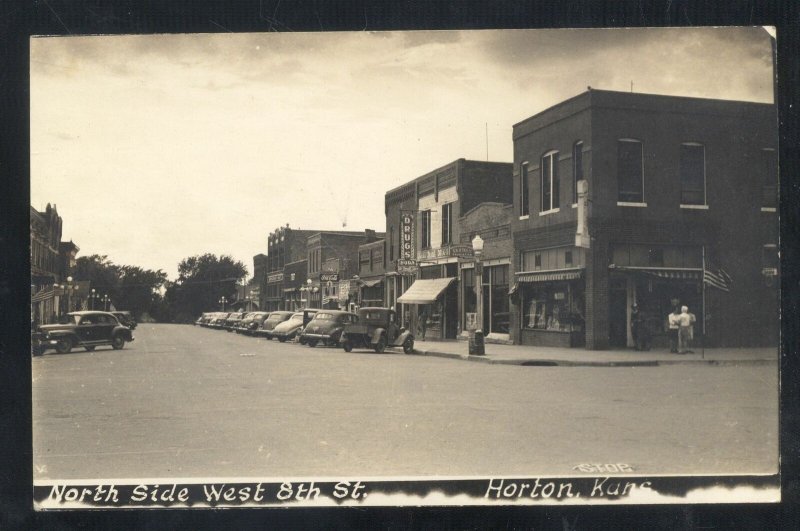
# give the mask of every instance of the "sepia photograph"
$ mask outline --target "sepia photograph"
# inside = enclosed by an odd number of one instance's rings
[[[779,415],[781,316],[780,297],[778,130],[774,27],[721,27],[298,32],[36,36],[30,38],[30,290],[33,494],[36,510],[273,506],[403,506],[771,503],[780,501]]]

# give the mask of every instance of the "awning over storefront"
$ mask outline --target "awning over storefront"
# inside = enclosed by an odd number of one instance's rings
[[[383,278],[380,278],[376,279],[362,280],[362,284],[364,288],[365,287],[369,288],[374,287],[382,283],[384,279]]]
[[[439,296],[455,279],[455,277],[447,277],[449,278],[427,279],[419,279],[414,282],[404,294],[398,297],[397,301],[404,304],[429,304],[434,302]]]
[[[700,281],[702,278],[702,269],[661,268],[646,268],[634,267],[616,266],[608,268],[610,271],[629,272],[638,273],[666,279],[679,280],[687,280]]]
[[[573,280],[581,278],[583,274],[582,268],[577,270],[552,271],[546,272],[524,273],[517,275],[516,281],[520,283],[546,282],[551,281],[562,281]]]
[[[55,295],[55,291],[51,288],[44,288],[31,297],[31,303],[41,302],[42,301],[52,299]]]

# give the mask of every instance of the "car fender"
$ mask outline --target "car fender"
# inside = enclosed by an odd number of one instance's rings
[[[74,342],[78,342],[79,338],[75,332],[70,330],[55,330],[47,333],[46,337],[50,339],[60,339],[66,337],[72,338]]]
[[[411,331],[404,331],[397,337],[393,343],[393,346],[399,346],[403,345],[407,338],[410,337],[414,340],[414,337]]]
[[[386,330],[385,328],[376,328],[373,333],[371,339],[371,343],[376,345],[378,341],[382,334],[385,334]]]

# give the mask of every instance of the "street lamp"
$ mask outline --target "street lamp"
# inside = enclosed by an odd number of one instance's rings
[[[224,296],[223,296],[219,299],[218,303],[222,305],[222,310],[224,313],[225,309],[225,304],[230,301]]]
[[[307,303],[306,308],[310,308],[311,306],[311,301],[312,285],[313,281],[309,278],[306,282],[307,282],[307,293],[308,291],[307,299]]]
[[[111,301],[111,299],[108,294],[104,294],[100,300],[103,302],[104,307],[104,311],[108,311],[108,306]]]
[[[95,301],[100,299],[100,295],[96,292],[96,289],[92,288],[89,297],[91,306],[91,310],[94,310]]]
[[[477,323],[478,329],[474,331],[474,338],[470,346],[470,354],[485,355],[484,338],[484,332],[482,331],[483,319],[483,307],[482,260],[481,262],[484,244],[484,240],[477,234],[472,240],[472,247],[474,252],[475,262],[475,282]]]

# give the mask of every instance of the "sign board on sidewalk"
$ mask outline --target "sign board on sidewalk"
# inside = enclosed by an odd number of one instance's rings
[[[473,331],[478,329],[477,312],[466,312],[465,315],[466,319],[465,328],[469,331]]]

